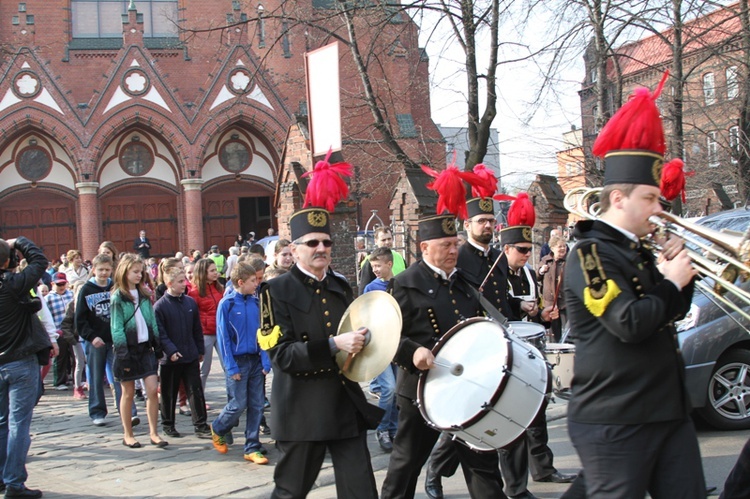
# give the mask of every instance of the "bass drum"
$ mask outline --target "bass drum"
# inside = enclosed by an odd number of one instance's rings
[[[418,386],[418,404],[421,414],[430,426],[440,431],[446,431],[473,450],[482,451],[494,451],[511,443],[523,432],[537,415],[542,405],[548,385],[548,371],[546,362],[539,350],[517,338],[496,322],[485,318],[472,318],[458,324],[445,334],[432,350],[435,357],[435,367],[421,374]]]

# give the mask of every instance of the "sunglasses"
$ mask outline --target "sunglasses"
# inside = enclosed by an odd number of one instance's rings
[[[333,240],[329,239],[320,240],[316,239],[310,239],[308,240],[299,242],[298,244],[302,244],[307,246],[311,248],[316,248],[322,243],[325,248],[329,248],[333,246]]]
[[[517,251],[522,254],[527,254],[531,252],[532,248],[530,247],[521,247],[514,245],[511,246]]]

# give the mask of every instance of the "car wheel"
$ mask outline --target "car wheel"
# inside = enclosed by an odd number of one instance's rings
[[[698,410],[699,414],[711,425],[719,429],[728,430],[746,429],[750,428],[750,350],[733,350],[722,356],[717,362],[707,388],[707,401],[706,406]]]

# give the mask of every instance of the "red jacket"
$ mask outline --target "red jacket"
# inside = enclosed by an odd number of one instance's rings
[[[205,297],[200,296],[198,287],[194,286],[188,291],[188,295],[196,301],[198,305],[200,320],[204,335],[216,335],[216,321],[218,305],[224,294],[214,284],[207,286],[207,293]]]

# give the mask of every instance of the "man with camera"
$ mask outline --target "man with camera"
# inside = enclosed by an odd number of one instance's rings
[[[37,352],[44,348],[32,333],[32,318],[36,311],[25,305],[29,300],[31,290],[35,288],[47,265],[47,259],[39,248],[23,236],[7,241],[0,239],[0,356],[0,470],[3,476],[0,490],[5,489],[5,498],[34,498],[43,496],[41,491],[29,489],[24,485],[28,475],[25,465],[30,443],[30,426],[33,410],[39,390],[40,372]],[[13,272],[18,263],[16,251],[20,252],[29,264],[22,272]]]

